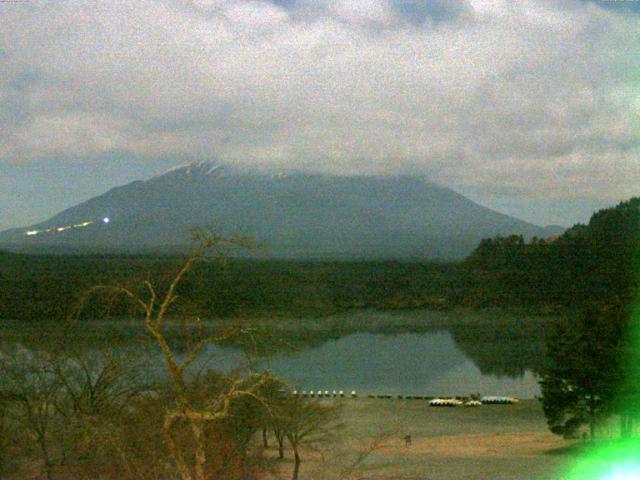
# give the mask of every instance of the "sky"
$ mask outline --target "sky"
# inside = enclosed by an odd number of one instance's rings
[[[343,174],[421,174],[496,210],[542,225],[587,222],[592,211],[640,194],[640,1],[532,0],[61,0],[0,0],[0,229],[32,224],[120,184],[156,175],[172,166],[194,160]]]

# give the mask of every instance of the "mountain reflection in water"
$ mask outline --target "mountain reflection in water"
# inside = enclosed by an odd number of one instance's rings
[[[489,327],[485,325],[422,329],[418,331],[407,330],[395,333],[379,333],[363,332],[323,335],[317,333],[303,342],[295,338],[296,347],[285,351],[276,347],[270,354],[261,355],[252,366],[259,370],[268,368],[299,390],[356,390],[364,394],[372,393],[400,395],[466,395],[472,393],[513,395],[522,398],[532,398],[540,393],[534,372],[538,371],[544,360],[544,333],[528,327],[523,329],[516,325]],[[227,371],[246,366],[246,357],[239,348],[209,345],[206,357],[219,368]],[[287,343],[284,333],[280,339]]]
[[[532,371],[524,371],[517,377],[497,376],[483,373],[466,354],[460,350],[449,332],[439,331],[428,333],[405,333],[394,335],[359,333],[328,341],[322,345],[294,353],[278,354],[262,362],[262,366],[270,366],[274,373],[284,378],[300,389],[356,390],[363,393],[382,393],[412,395],[462,395],[473,393],[514,395],[523,398],[532,398],[540,392]]]

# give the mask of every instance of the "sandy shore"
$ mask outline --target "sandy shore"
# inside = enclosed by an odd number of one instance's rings
[[[557,451],[571,444],[548,431],[540,404],[535,400],[526,400],[514,405],[498,405],[473,408],[441,408],[429,407],[426,401],[389,399],[345,399],[340,417],[345,426],[337,436],[313,449],[307,449],[301,472],[301,480],[334,478],[360,480],[388,479],[409,480],[440,480],[455,479],[478,480],[496,479],[511,480],[531,480],[560,479],[562,470],[573,460]],[[277,470],[286,479],[292,463],[288,458]],[[405,435],[411,435],[411,445],[406,445]],[[275,453],[269,449],[267,454],[271,456]]]

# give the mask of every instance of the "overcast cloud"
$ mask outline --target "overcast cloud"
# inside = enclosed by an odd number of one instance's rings
[[[107,1],[0,2],[0,167],[41,164],[50,158],[80,165],[116,151],[151,164],[165,158],[224,161],[241,164],[298,168],[337,173],[419,173],[482,199],[509,197],[521,202],[582,197],[606,202],[640,194],[640,37],[639,16],[630,4],[563,0],[127,0]]]

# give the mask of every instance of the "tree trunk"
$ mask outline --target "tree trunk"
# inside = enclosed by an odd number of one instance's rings
[[[590,439],[592,442],[595,438],[595,408],[593,395],[591,395],[589,399],[589,415],[590,413],[589,423]]]
[[[40,447],[42,455],[45,470],[46,480],[53,480],[53,464],[50,458],[45,433],[43,433],[38,435],[38,440]]]
[[[163,434],[165,442],[169,451],[170,456],[173,460],[178,471],[179,477],[182,480],[193,480],[193,477],[181,451],[174,441],[172,434],[172,428],[174,417],[168,414],[165,414],[163,429]]]
[[[301,460],[296,446],[293,448],[294,452],[294,469],[293,473],[292,480],[298,480],[299,471]]]
[[[633,436],[634,426],[634,417],[632,413],[628,412],[624,412],[621,416],[620,421],[621,419],[621,424],[620,428],[621,438],[629,438]]]
[[[284,457],[284,434],[280,431],[278,429],[274,429],[274,435],[278,444],[278,447],[279,459],[283,459]]]
[[[196,480],[206,480],[205,475],[204,466],[206,462],[206,454],[203,443],[203,430],[201,422],[190,418],[191,428],[194,439],[194,450],[195,448],[194,457],[194,471]]]
[[[240,463],[241,477],[239,477],[243,480],[251,480],[251,477],[252,478],[250,469],[247,467],[246,452],[246,448],[242,448],[242,449],[239,455]]]
[[[268,441],[267,432],[267,428],[263,428],[262,431],[263,444],[264,448],[268,448]]]
[[[620,434],[621,438],[628,438],[629,434],[629,417],[627,413],[623,412],[620,416]]]

